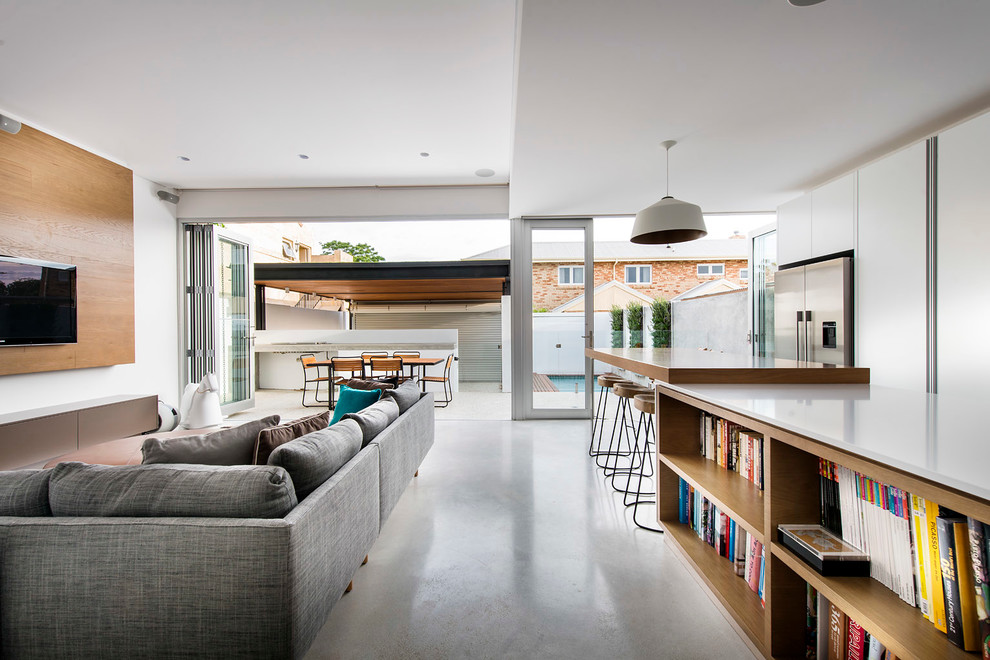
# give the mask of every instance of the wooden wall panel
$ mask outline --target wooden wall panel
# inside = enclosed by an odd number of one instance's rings
[[[0,253],[77,265],[77,315],[78,343],[69,345],[26,347],[0,347],[0,375],[27,373],[134,363],[133,182],[132,171],[25,125],[16,136],[0,131]]]

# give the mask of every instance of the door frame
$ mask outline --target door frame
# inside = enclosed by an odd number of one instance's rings
[[[514,346],[512,352],[512,420],[543,419],[590,419],[593,396],[592,375],[593,361],[585,355],[585,408],[533,408],[533,331],[532,294],[533,290],[532,271],[532,233],[534,229],[584,230],[584,337],[586,349],[594,346],[594,252],[593,217],[579,218],[516,218],[511,220],[511,323]]]

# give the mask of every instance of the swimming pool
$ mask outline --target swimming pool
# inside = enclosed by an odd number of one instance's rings
[[[577,392],[582,393],[585,391],[584,386],[584,377],[575,375],[547,375],[550,380],[560,392]],[[575,390],[575,385],[578,388]]]

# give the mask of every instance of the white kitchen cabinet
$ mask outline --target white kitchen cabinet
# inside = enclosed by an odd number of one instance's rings
[[[777,236],[778,264],[784,265],[798,261],[802,261],[811,258],[811,223],[812,201],[810,192],[799,197],[778,207],[777,216]]]
[[[987,337],[990,326],[990,306],[987,299],[987,265],[990,260],[990,126],[990,114],[986,114],[938,134],[937,260],[937,387],[939,393],[967,395],[986,400],[990,395],[990,342]]]
[[[922,141],[863,168],[858,173],[858,236],[854,267],[855,296],[856,364],[871,369],[871,383],[923,392],[926,388],[927,302],[926,287],[926,147]]]
[[[811,194],[811,256],[815,258],[855,249],[856,194],[856,182],[857,174],[853,172],[813,190]]]

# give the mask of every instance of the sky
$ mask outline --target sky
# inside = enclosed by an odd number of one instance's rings
[[[455,261],[510,244],[509,220],[474,220],[467,221],[334,222],[309,225],[321,243],[337,240],[353,243],[368,243],[389,261]],[[709,233],[706,239],[728,238],[736,231],[744,234],[775,221],[775,214],[735,215],[705,215]],[[633,222],[633,217],[595,218],[594,231],[596,241],[625,241],[629,239]],[[577,240],[576,236],[569,238],[559,231],[545,232],[546,240]]]

